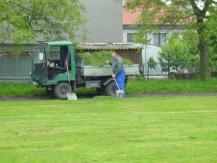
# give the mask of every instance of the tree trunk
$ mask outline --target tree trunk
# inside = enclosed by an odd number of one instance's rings
[[[202,80],[206,80],[210,79],[211,75],[210,66],[209,68],[208,50],[208,44],[205,37],[206,33],[205,34],[206,26],[206,16],[210,6],[212,4],[212,0],[208,0],[204,1],[204,5],[203,9],[199,8],[196,3],[198,1],[196,0],[190,0],[192,8],[193,8],[194,13],[196,17],[197,23],[196,22],[197,28],[197,32],[199,37],[199,41],[198,48],[200,56],[200,75]]]
[[[211,73],[209,65],[208,54],[208,46],[206,41],[204,37],[202,35],[204,34],[198,33],[199,35],[199,42],[198,47],[200,55],[200,76],[202,80],[209,80],[211,77]]]

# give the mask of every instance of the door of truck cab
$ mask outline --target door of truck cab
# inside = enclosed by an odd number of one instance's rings
[[[39,84],[46,83],[48,79],[48,73],[47,64],[46,55],[46,51],[44,47],[39,47],[41,48],[34,48],[33,51],[32,72],[32,77],[33,81],[35,81],[39,83]]]

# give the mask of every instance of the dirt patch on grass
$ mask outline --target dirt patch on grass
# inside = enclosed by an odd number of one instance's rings
[[[209,92],[205,93],[134,93],[127,96],[129,97],[141,97],[156,96],[217,96],[217,92]]]
[[[9,101],[27,101],[31,100],[29,101],[36,100],[51,100],[52,98],[51,97],[43,96],[18,96],[20,97],[16,96],[9,96],[7,97],[0,97],[0,102]]]
[[[206,93],[144,93],[132,94],[128,94],[127,97],[145,97],[153,97],[170,96],[217,96],[217,92],[210,92]],[[20,97],[14,96],[10,96],[6,97],[0,97],[0,102],[17,101],[25,101],[42,100],[55,100],[55,98],[47,96],[18,96]],[[97,97],[101,97],[100,96],[94,95],[78,95],[78,99],[89,99]],[[106,98],[106,96],[103,96],[103,98]],[[109,96],[108,98],[110,98]],[[58,100],[57,98],[56,100]]]

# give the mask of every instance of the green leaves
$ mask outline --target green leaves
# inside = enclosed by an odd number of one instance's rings
[[[207,23],[206,37],[209,43],[215,50],[217,53],[217,20],[216,22],[217,18],[217,7],[215,7],[217,6],[213,7],[210,13],[209,21]]]
[[[187,36],[195,37],[195,33],[186,32],[188,33],[183,33],[183,36],[179,35],[175,33],[162,48],[162,50],[160,53],[160,57],[159,59],[162,67],[168,66],[167,67],[170,71],[172,69],[177,71],[180,70],[186,69],[190,70],[192,67],[190,66],[194,66],[199,63],[198,62],[199,57],[198,52],[199,51],[195,50],[197,47],[197,43],[199,42],[195,41],[195,42],[189,37]]]
[[[0,31],[1,41],[8,42],[19,42],[25,43],[30,41],[33,42],[38,40],[43,41],[62,39],[73,39],[76,30],[78,30],[81,24],[85,22],[85,20],[82,14],[84,12],[84,8],[81,3],[77,0],[18,0],[14,1],[6,0],[0,0],[0,25],[1,29]],[[6,36],[4,31],[8,31]]]
[[[159,28],[159,25],[184,25],[188,29],[192,29],[196,31],[199,38],[199,45],[197,49],[200,55],[200,72],[201,78],[206,80],[210,77],[208,61],[209,60],[208,55],[208,51],[209,46],[216,48],[216,39],[217,39],[216,35],[217,31],[216,18],[216,4],[217,6],[216,0],[130,0],[127,4],[127,8],[130,10],[140,10],[142,13],[139,32],[138,35],[139,35],[143,32],[142,36],[136,38],[143,38],[144,34],[150,26],[153,27]],[[173,42],[173,48],[177,47],[178,42]],[[177,49],[181,54],[183,49]],[[141,43],[141,39],[137,39],[140,41]]]

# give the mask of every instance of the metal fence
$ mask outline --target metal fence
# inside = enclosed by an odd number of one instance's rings
[[[27,44],[19,45],[19,46],[15,44],[0,44],[0,81],[21,82],[27,82],[31,81],[30,73],[32,61],[31,56],[32,49],[38,45],[36,44]]]
[[[144,64],[143,73],[144,76],[149,79],[152,78],[168,78],[187,79],[191,79],[198,75],[199,73],[199,63],[195,62],[181,62],[165,63],[167,62],[161,63],[148,63],[148,62]],[[217,76],[217,63],[212,63],[211,65],[210,63],[211,72],[212,76]]]
[[[17,45],[13,44],[0,44],[0,81],[19,82],[17,81],[23,82],[27,82],[31,81],[30,73],[32,65],[31,58],[32,49],[38,46],[38,44],[25,44],[21,45],[17,48],[19,48],[20,55],[16,55],[15,53],[16,51]],[[140,48],[136,47],[127,47],[130,45],[116,45],[114,44],[115,47],[110,47],[112,48],[116,51],[122,56],[131,60],[136,63],[140,63],[142,59],[141,58],[140,52]],[[86,51],[91,51],[93,50],[87,48]],[[100,45],[97,51],[100,51]],[[83,51],[85,49],[80,49],[81,50]],[[79,49],[77,49],[75,50],[79,51]],[[110,46],[110,44],[107,45]],[[90,48],[92,47],[91,45]]]
[[[0,81],[10,81],[19,82],[17,81],[24,82],[28,82],[32,79],[30,78],[31,64],[31,56],[29,55],[24,55],[14,56],[8,55],[10,56],[4,56],[0,57]]]
[[[0,45],[0,81],[6,81],[15,82],[19,81],[23,82],[27,82],[31,81],[30,73],[32,64],[31,59],[31,50],[38,45],[30,44],[28,45],[23,45],[22,50],[22,54],[20,55],[11,54],[9,55],[5,53],[9,52],[12,53],[14,52],[10,50],[16,45]],[[150,78],[165,78],[172,77],[176,74],[176,77],[190,78],[199,72],[199,63],[192,62],[180,63],[182,62],[170,63],[148,63],[148,62],[143,64],[143,73],[145,77]],[[133,59],[129,56],[134,56],[135,61],[139,62],[142,59],[138,56],[140,55],[135,55],[133,51],[125,50],[127,51],[123,51],[123,56],[126,57]],[[217,76],[217,62],[210,65],[212,73],[213,76]]]

